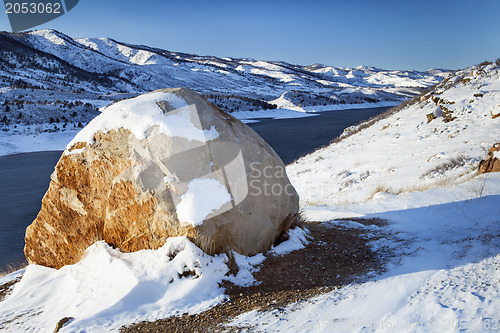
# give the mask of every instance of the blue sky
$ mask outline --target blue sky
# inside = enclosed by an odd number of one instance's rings
[[[73,37],[110,37],[120,41],[159,47],[167,50],[223,57],[244,57],[267,60],[280,60],[303,65],[319,63],[335,66],[351,67],[365,65],[391,69],[463,68],[483,61],[500,58],[500,0],[450,1],[446,0],[422,1],[403,0],[395,1],[380,0],[304,1],[259,0],[251,1],[182,1],[80,0],[79,4],[67,14],[38,28],[49,28],[56,29]],[[0,16],[0,30],[11,31],[6,15],[2,9]]]

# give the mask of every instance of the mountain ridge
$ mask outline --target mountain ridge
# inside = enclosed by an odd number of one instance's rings
[[[278,99],[287,99],[278,108],[285,105],[292,110],[310,112],[367,104],[397,104],[414,96],[443,79],[448,72],[434,69],[425,72],[413,71],[386,70],[365,66],[350,68],[336,67],[317,64],[305,66],[292,64],[282,61],[270,61],[239,58],[204,56],[121,42],[110,38],[73,38],[59,31],[46,29],[17,34],[0,32],[0,88],[13,91],[0,93],[0,103],[15,103],[9,107],[16,112],[3,115],[9,123],[46,123],[50,118],[60,118],[64,116],[59,108],[47,106],[46,102],[55,102],[51,96],[58,95],[58,99],[67,101],[84,99],[96,109],[106,104],[101,101],[111,101],[167,87],[187,87],[204,95],[228,112],[259,110],[261,106]],[[30,101],[43,105],[40,117],[34,118],[31,114],[23,115],[28,109],[19,106]],[[77,106],[76,110],[82,121],[89,121],[95,114]],[[83,94],[78,98],[70,93],[76,92]]]

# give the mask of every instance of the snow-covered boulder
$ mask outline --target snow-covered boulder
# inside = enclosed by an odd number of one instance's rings
[[[250,128],[235,118],[223,112],[189,89],[181,88],[160,90],[111,105],[85,127],[70,143],[57,164],[37,218],[26,230],[25,255],[29,262],[57,268],[78,262],[87,248],[100,239],[124,252],[133,252],[144,249],[156,249],[162,246],[170,236],[186,236],[207,253],[216,253],[231,249],[241,254],[250,255],[267,250],[284,231],[288,229],[296,218],[298,210],[298,197],[288,178],[282,161],[268,144]]]

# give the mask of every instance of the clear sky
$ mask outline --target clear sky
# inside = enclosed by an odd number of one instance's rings
[[[222,57],[242,57],[266,60],[281,60],[296,64],[306,65],[316,63],[346,67],[365,65],[389,69],[398,69],[461,68],[476,64],[484,60],[494,60],[500,57],[500,0],[419,0],[389,0],[285,1],[278,0],[230,1],[188,1],[157,0],[143,1],[121,0],[82,0],[70,13],[36,28],[52,28],[74,37],[110,37],[117,40],[135,44],[142,44],[174,51]],[[10,31],[10,26],[3,7],[0,16],[0,30]]]

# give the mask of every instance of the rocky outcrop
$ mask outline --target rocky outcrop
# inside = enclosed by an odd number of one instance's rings
[[[500,143],[496,143],[491,147],[485,160],[480,161],[478,168],[477,174],[480,174],[492,172],[500,172]]]
[[[296,218],[298,210],[298,196],[288,179],[283,163],[271,147],[250,128],[235,118],[223,112],[189,89],[180,88],[160,90],[112,105],[85,127],[68,146],[57,164],[37,218],[26,230],[25,255],[29,262],[56,268],[79,261],[87,247],[100,239],[125,252],[160,248],[169,237],[186,236],[207,253],[216,253],[231,249],[241,254],[250,255],[267,250],[280,235],[289,228]]]

